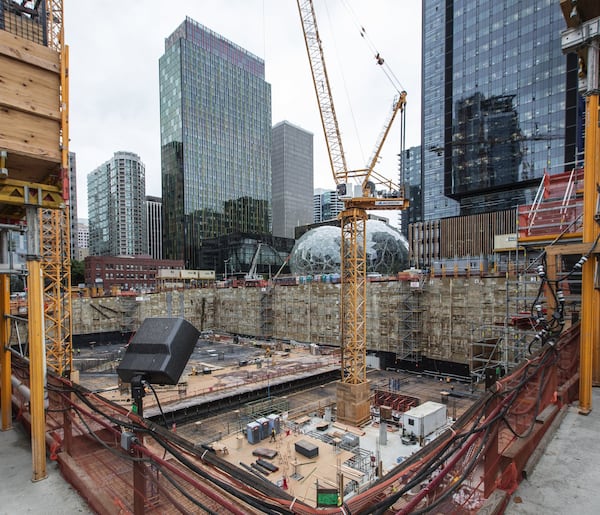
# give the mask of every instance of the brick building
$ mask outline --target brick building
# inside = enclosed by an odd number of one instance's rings
[[[184,269],[183,260],[157,260],[147,256],[89,256],[84,259],[85,267],[85,284],[89,287],[103,288],[105,292],[111,291],[115,288],[122,291],[155,291],[157,284],[158,269]]]

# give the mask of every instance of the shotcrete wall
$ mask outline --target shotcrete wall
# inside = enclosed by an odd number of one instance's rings
[[[259,337],[263,336],[329,345],[339,345],[339,284],[314,282],[295,286],[277,286],[269,290],[256,288],[196,289],[144,295],[138,298],[124,297],[76,298],[73,302],[73,335],[92,333],[135,330],[145,317],[183,316],[200,330],[213,330]],[[478,327],[485,325],[503,325],[507,311],[507,284],[504,278],[436,278],[427,280],[418,287],[406,281],[373,282],[367,285],[367,350],[401,353],[402,347],[401,337],[405,337],[407,324],[418,318],[415,340],[421,353],[430,358],[463,363],[469,363],[470,346]],[[265,295],[271,297],[266,309],[264,300]],[[270,334],[265,335],[264,328],[269,327]],[[419,301],[411,304],[411,298]]]

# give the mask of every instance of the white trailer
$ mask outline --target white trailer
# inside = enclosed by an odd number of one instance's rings
[[[428,401],[405,412],[402,417],[403,427],[406,434],[422,438],[426,437],[443,426],[447,423],[447,406],[442,404],[431,401]]]

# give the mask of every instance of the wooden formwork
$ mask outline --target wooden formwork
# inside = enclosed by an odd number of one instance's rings
[[[39,44],[27,40],[0,29],[0,149],[7,151],[6,167],[10,178],[31,183],[57,183],[61,162],[60,134],[61,128],[60,97],[60,56],[57,51]]]

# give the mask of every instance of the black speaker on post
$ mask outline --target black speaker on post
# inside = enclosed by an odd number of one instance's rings
[[[150,383],[176,385],[198,340],[200,333],[194,326],[182,318],[146,318],[130,342],[122,360],[117,369],[118,376],[124,382],[131,382],[132,378],[140,376]]]

